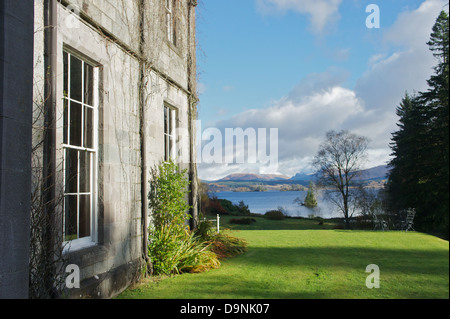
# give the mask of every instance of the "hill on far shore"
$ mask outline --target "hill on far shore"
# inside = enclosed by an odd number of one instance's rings
[[[289,180],[290,178],[289,176],[278,174],[263,174],[241,173],[237,173],[235,174],[231,174],[221,179],[216,181],[217,182],[230,181],[276,181]]]
[[[236,182],[240,181],[257,182],[290,181],[315,181],[316,177],[314,174],[298,173],[292,177],[280,174],[265,174],[243,173],[234,173],[227,176],[218,180],[209,182]],[[388,167],[385,165],[379,166],[359,171],[361,173],[357,180],[383,180],[387,178],[388,172]]]
[[[265,174],[243,173],[238,173],[234,174],[231,174],[221,179],[214,181],[202,180],[209,185],[211,191],[254,191],[277,190],[298,190],[309,185],[310,181],[316,181],[316,176],[313,174],[298,173],[292,177],[279,174]],[[388,166],[378,166],[368,169],[362,170],[360,175],[356,180],[364,184],[370,184],[376,187],[381,187],[387,178],[388,172]]]

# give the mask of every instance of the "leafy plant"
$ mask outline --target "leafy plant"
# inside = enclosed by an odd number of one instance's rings
[[[152,224],[149,228],[149,234],[148,253],[153,265],[153,270],[154,274],[170,274],[191,271],[197,272],[201,270],[218,267],[219,263],[216,256],[207,250],[207,244],[194,235],[186,225],[186,220],[192,217],[187,212],[190,207],[186,202],[188,190],[189,182],[186,176],[186,170],[180,171],[177,166],[173,161],[167,161],[151,170],[151,175],[149,199],[149,206],[152,212]]]
[[[266,212],[264,216],[265,217],[268,219],[273,220],[282,220],[286,217],[285,216],[280,210],[271,210],[267,212]]]
[[[214,226],[212,222],[208,220],[203,217],[202,216],[196,230],[195,231],[195,235],[205,242],[210,240],[212,238],[214,231]]]
[[[167,161],[157,167],[151,168],[150,192],[148,197],[149,201],[149,207],[153,214],[153,223],[155,228],[166,227],[170,224],[174,235],[179,235],[183,233],[185,229],[185,221],[192,217],[187,213],[190,207],[186,201],[187,195],[189,191],[188,187],[190,182],[187,177],[187,170],[180,171],[177,165],[172,161]]]

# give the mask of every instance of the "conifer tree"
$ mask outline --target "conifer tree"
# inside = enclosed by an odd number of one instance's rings
[[[426,154],[430,165],[429,177],[430,191],[429,193],[431,201],[430,206],[433,207],[432,212],[428,219],[437,228],[439,228],[448,235],[449,227],[449,59],[449,18],[446,12],[442,10],[432,30],[430,41],[427,43],[437,60],[437,64],[434,69],[435,73],[427,82],[430,88],[427,92],[421,93],[421,98],[423,102],[427,107],[428,114],[426,114],[429,124],[430,151]]]
[[[306,197],[305,198],[304,205],[307,207],[313,208],[317,206],[317,204],[318,204],[314,194],[313,184],[310,180],[309,186]]]
[[[434,25],[428,45],[437,59],[437,64],[434,69],[434,73],[427,82],[429,86],[428,91],[419,93],[411,98],[407,93],[397,109],[399,130],[393,134],[391,146],[393,158],[390,163],[391,170],[389,178],[388,188],[391,200],[391,208],[398,210],[412,207],[416,208],[418,229],[426,231],[439,231],[448,237],[449,223],[449,108],[448,100],[449,92],[448,72],[449,34],[448,13],[442,11]]]
[[[428,128],[425,119],[422,115],[423,110],[416,97],[412,97],[406,94],[396,111],[399,118],[398,126],[399,130],[393,134],[391,146],[393,158],[389,164],[391,168],[389,180],[389,185],[390,197],[395,199],[392,203],[393,210],[400,210],[406,207],[419,207],[424,200],[420,196],[424,193],[419,189],[424,186],[424,155],[427,144],[426,144]]]

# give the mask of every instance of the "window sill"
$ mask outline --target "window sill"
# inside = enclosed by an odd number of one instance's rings
[[[104,261],[107,257],[109,250],[105,246],[96,244],[97,243],[92,243],[92,245],[88,246],[79,247],[78,249],[73,249],[73,247],[65,252],[65,254],[69,263],[77,265],[81,268],[100,262]]]
[[[94,242],[89,238],[90,239],[83,240],[79,240],[68,242],[64,242],[63,245],[64,245],[63,252],[64,255],[69,254],[71,254],[85,249],[89,249],[98,245]]]
[[[166,39],[166,43],[168,47],[180,57],[182,57],[181,49],[177,46],[175,45],[170,41]]]

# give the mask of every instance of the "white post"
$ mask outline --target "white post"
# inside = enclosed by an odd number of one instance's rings
[[[220,216],[221,215],[217,214],[217,233],[220,233]]]

